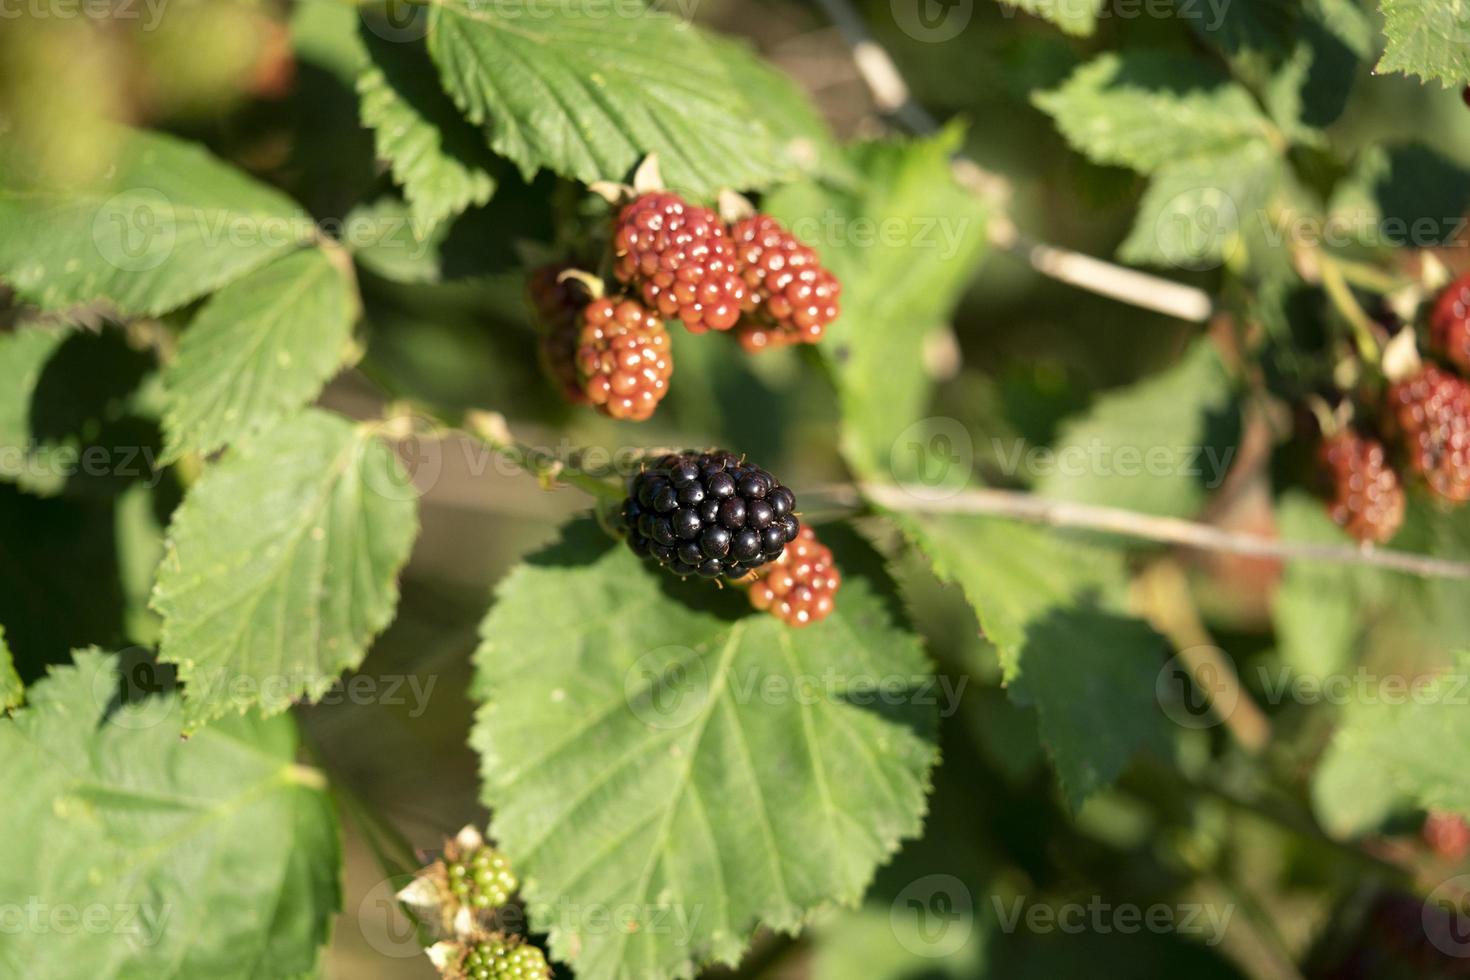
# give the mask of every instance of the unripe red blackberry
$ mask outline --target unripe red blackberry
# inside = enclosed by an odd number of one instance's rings
[[[1328,511],[1333,520],[1359,541],[1386,542],[1395,534],[1404,521],[1405,495],[1397,474],[1388,464],[1386,449],[1379,441],[1345,430],[1320,443],[1317,460],[1328,492]]]
[[[730,230],[730,238],[735,242],[738,267],[748,289],[743,309],[748,318],[765,327],[771,336],[764,336],[756,329],[748,340],[742,335],[742,345],[749,350],[798,342],[813,343],[819,341],[826,327],[839,316],[841,287],[836,277],[822,266],[815,252],[799,240],[774,218],[762,213],[738,221]],[[782,343],[772,344],[773,337],[782,337]]]
[[[1462,371],[1470,371],[1470,274],[1465,274],[1452,282],[1438,295],[1430,317],[1431,346],[1434,351],[1449,361]]]
[[[620,281],[638,288],[647,304],[665,319],[679,319],[692,333],[730,329],[738,321],[748,289],[738,273],[734,247],[719,216],[712,210],[691,204],[669,191],[641,195],[623,208],[615,225],[612,242],[615,259],[614,273]]]
[[[1432,810],[1427,815],[1421,829],[1421,837],[1436,856],[1448,862],[1460,862],[1470,853],[1470,825],[1459,815],[1451,812]]]
[[[753,608],[769,612],[795,628],[825,619],[833,611],[835,596],[842,580],[830,549],[820,543],[811,527],[802,527],[797,537],[780,557],[755,573],[748,595]]]
[[[641,421],[650,417],[668,390],[668,383],[673,369],[668,332],[660,318],[637,301],[602,298],[589,303],[580,317],[581,326],[575,358],[577,376],[588,400],[600,411],[614,418]]]
[[[552,972],[541,950],[516,938],[493,933],[468,946],[459,965],[456,980],[546,980],[552,976]]]
[[[1425,479],[1431,491],[1449,501],[1459,503],[1470,499],[1470,384],[1436,367],[1426,366],[1416,374],[1391,386],[1387,396],[1387,409],[1394,432],[1401,442],[1411,468]]]
[[[543,370],[569,403],[585,405],[588,401],[577,373],[576,362],[577,343],[581,328],[577,317],[589,300],[585,287],[576,281],[560,279],[561,273],[575,268],[568,263],[557,263],[537,268],[528,277],[528,296],[539,330],[538,346]]]
[[[652,559],[682,577],[697,575],[708,578],[739,577],[780,557],[788,543],[795,540],[800,530],[793,494],[766,471],[725,451],[671,454],[661,458],[631,479],[621,515],[629,546],[638,556]]]

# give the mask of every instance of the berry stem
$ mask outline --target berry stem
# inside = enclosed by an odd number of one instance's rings
[[[1335,307],[1348,322],[1360,357],[1366,364],[1377,368],[1381,358],[1381,350],[1375,337],[1373,323],[1357,300],[1338,261],[1325,253],[1321,253],[1317,256],[1322,286]]]
[[[568,462],[546,456],[515,441],[503,417],[497,413],[473,411],[466,414],[463,427],[464,431],[536,478],[544,486],[549,487],[558,482],[574,486],[596,497],[612,501],[621,501],[625,492],[622,486],[583,471],[575,465],[575,460]]]

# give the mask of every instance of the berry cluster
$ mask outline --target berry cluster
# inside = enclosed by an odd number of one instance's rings
[[[811,527],[803,526],[788,549],[776,559],[753,574],[748,595],[753,608],[768,612],[792,626],[799,627],[820,621],[831,614],[841,579],[830,549],[820,543]]]
[[[459,903],[477,911],[486,911],[500,908],[508,902],[518,887],[518,882],[505,856],[494,847],[483,845],[460,855],[456,860],[446,862],[446,872],[449,889]]]
[[[1404,484],[1408,475],[1416,478],[1435,496],[1454,505],[1470,501],[1470,383],[1459,372],[1470,373],[1470,278],[1470,274],[1454,281],[1437,297],[1429,317],[1430,351],[1441,363],[1419,363],[1415,355],[1409,368],[1392,377],[1381,407],[1380,419],[1385,441],[1349,428],[1332,434],[1319,446],[1318,467],[1326,485],[1329,511],[1335,521],[1360,541],[1381,543],[1391,539],[1402,523],[1405,511]]]
[[[695,574],[704,578],[737,577],[779,558],[800,531],[794,495],[768,472],[725,451],[671,454],[662,457],[633,477],[620,514],[630,548],[641,557],[650,558],[684,578]]]
[[[544,370],[570,403],[590,405],[613,418],[641,421],[649,418],[667,392],[673,364],[664,320],[679,319],[692,334],[731,330],[748,353],[799,343],[816,343],[839,314],[840,282],[820,262],[817,254],[771,216],[757,213],[727,225],[714,210],[693,204],[666,190],[640,193],[620,209],[614,221],[610,245],[611,270],[618,292],[604,296],[605,283],[570,263],[550,264],[531,273],[528,293],[541,330],[540,347]]]
[[[485,936],[465,948],[462,960],[458,966],[458,977],[464,980],[544,980],[551,977],[552,972],[541,950],[516,938],[497,933]]]
[[[1447,811],[1429,811],[1421,828],[1421,836],[1424,842],[1437,857],[1447,862],[1456,863],[1463,860],[1470,852],[1470,824],[1457,814]]]

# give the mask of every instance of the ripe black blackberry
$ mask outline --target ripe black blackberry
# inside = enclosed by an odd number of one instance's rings
[[[1385,448],[1380,442],[1347,429],[1322,442],[1318,451],[1318,462],[1328,494],[1328,511],[1333,520],[1359,541],[1386,542],[1395,534],[1404,521],[1405,495],[1397,474],[1389,465]]]
[[[493,933],[469,946],[458,966],[456,980],[543,980],[552,976],[552,972],[541,950],[516,938]]]
[[[1438,295],[1430,317],[1431,343],[1433,350],[1463,372],[1470,371],[1470,274],[1465,274],[1452,282]]]
[[[585,288],[580,282],[562,278],[562,273],[576,268],[569,263],[555,263],[535,269],[528,278],[528,296],[539,330],[539,350],[543,371],[570,404],[587,404],[588,399],[577,373],[576,354],[581,327],[579,315],[590,299]]]
[[[795,496],[766,471],[725,451],[718,450],[704,453],[689,452],[664,456],[630,480],[629,494],[621,509],[629,547],[641,557],[648,557],[682,577],[697,575],[708,578],[737,577],[781,557],[787,543],[796,539],[801,526],[795,514]]]
[[[1388,415],[1412,469],[1423,477],[1432,492],[1449,502],[1462,503],[1470,499],[1470,383],[1436,367],[1426,366],[1416,374],[1390,386],[1387,397]]]
[[[710,330],[728,330],[736,324],[748,291],[738,271],[735,249],[719,216],[712,210],[691,204],[669,191],[641,195],[623,208],[615,225],[612,242],[615,259],[614,272],[619,281],[638,288],[647,304],[665,319],[680,319],[692,333]]]
[[[589,303],[578,321],[581,325],[575,356],[575,367],[580,386],[586,397],[599,411],[613,418],[641,421],[649,418],[668,391],[673,366],[668,332],[660,318],[635,300],[600,298]]]
[[[821,264],[814,250],[800,241],[777,220],[765,214],[755,214],[732,225],[729,238],[734,242],[739,269],[748,289],[743,309],[746,315],[739,334],[742,346],[751,351],[797,343],[817,343],[828,325],[840,314],[841,282]]]

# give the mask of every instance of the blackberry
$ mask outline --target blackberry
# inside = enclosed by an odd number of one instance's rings
[[[543,370],[569,403],[581,405],[589,402],[577,373],[576,362],[577,343],[581,328],[578,315],[587,304],[588,297],[580,282],[559,279],[562,273],[575,267],[568,263],[557,263],[538,268],[531,273],[528,280],[528,296],[539,330],[538,346]]]
[[[446,860],[446,872],[449,890],[460,904],[476,911],[488,911],[504,906],[519,886],[506,857],[494,847],[483,845],[462,854],[452,861]]]
[[[690,452],[663,456],[632,479],[621,512],[629,546],[638,556],[653,559],[682,577],[696,575],[708,578],[737,577],[779,558],[800,531],[794,495],[766,471],[724,451]]]
[[[1321,443],[1318,452],[1318,463],[1329,495],[1328,510],[1333,520],[1360,541],[1386,542],[1396,533],[1404,519],[1405,495],[1397,474],[1388,464],[1386,451],[1379,441],[1345,430]]]
[[[541,950],[518,939],[500,934],[492,934],[468,946],[459,967],[459,976],[466,980],[543,980],[552,976],[552,972]]]
[[[741,343],[748,351],[794,343],[814,343],[820,340],[826,327],[839,316],[841,285],[834,275],[822,266],[815,252],[769,215],[757,214],[736,223],[729,232],[735,245],[738,267],[748,289],[743,308],[751,327],[742,330]]]
[[[1465,274],[1452,282],[1438,295],[1430,317],[1430,334],[1432,349],[1462,371],[1470,371],[1470,274]]]
[[[802,527],[790,547],[777,559],[758,571],[748,594],[752,606],[759,610],[767,611],[794,627],[804,626],[824,619],[833,612],[835,595],[842,581],[830,549],[820,543],[811,527]]]
[[[1426,366],[1416,374],[1390,386],[1387,397],[1388,415],[1413,471],[1424,477],[1431,491],[1445,500],[1458,503],[1470,500],[1470,383],[1433,366]]]
[[[614,274],[621,282],[638,288],[647,304],[665,319],[679,319],[692,333],[729,329],[737,323],[747,294],[745,282],[738,273],[735,250],[718,215],[710,209],[696,206],[667,191],[641,195],[623,208],[617,220],[611,242],[615,258]]]
[[[668,331],[658,316],[636,301],[603,298],[592,301],[582,313],[576,351],[576,373],[588,401],[600,411],[616,419],[647,420],[668,391],[668,383],[673,369]]]

